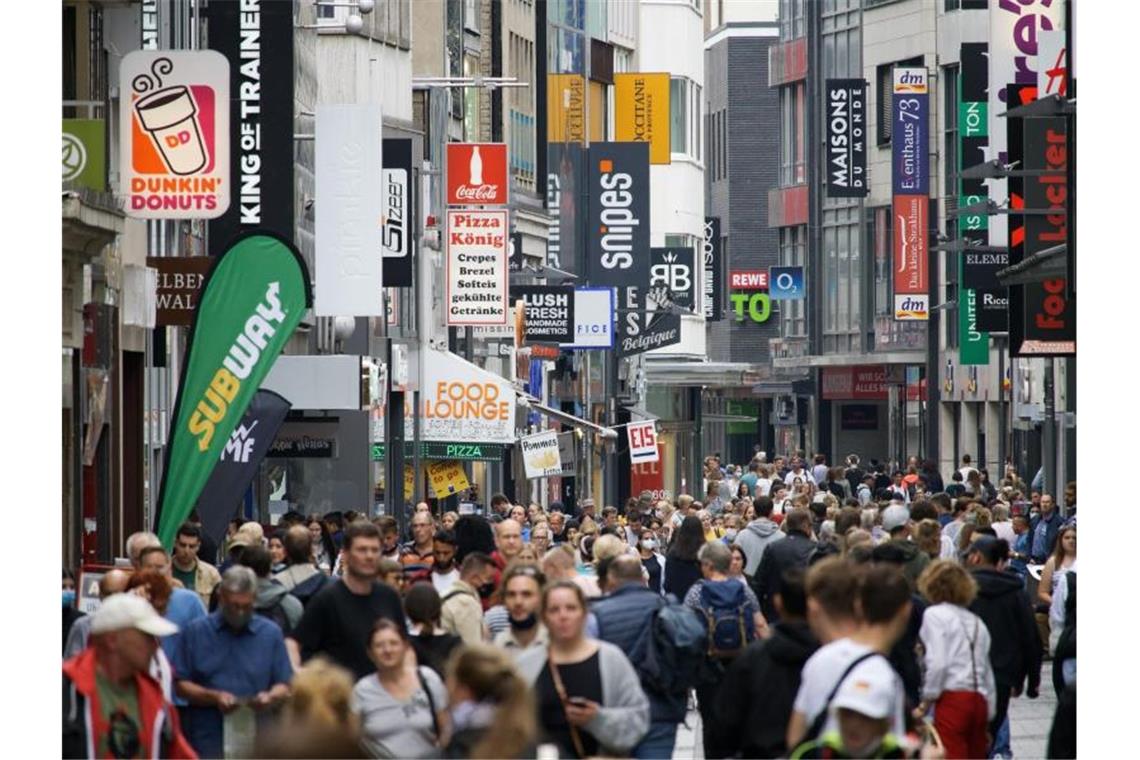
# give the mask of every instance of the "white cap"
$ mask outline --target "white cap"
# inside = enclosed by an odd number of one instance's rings
[[[843,684],[832,703],[834,709],[845,708],[874,719],[884,719],[891,715],[895,698],[894,685],[872,675],[855,671]]]
[[[883,529],[888,532],[892,531],[907,524],[910,519],[910,512],[905,506],[899,505],[892,505],[883,511],[881,520]]]
[[[134,628],[150,635],[162,637],[177,633],[179,629],[177,625],[161,617],[147,601],[141,597],[130,593],[119,593],[106,597],[93,615],[90,633],[97,634]]]

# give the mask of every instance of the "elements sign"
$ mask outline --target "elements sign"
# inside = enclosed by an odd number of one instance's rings
[[[510,301],[514,303],[520,300],[524,303],[525,315],[524,340],[530,342],[546,342],[567,343],[573,340],[575,329],[575,294],[573,286],[511,286],[510,291]]]
[[[507,145],[503,143],[448,143],[447,148],[447,196],[446,201],[448,205],[508,205]]]
[[[827,97],[827,157],[826,161],[827,191],[829,197],[865,197],[869,192],[866,167],[866,83],[860,79],[828,79],[826,83]]]
[[[635,422],[627,424],[627,431],[629,446],[629,453],[631,465],[658,461],[659,456],[656,432],[655,421],[650,420],[645,422]]]
[[[706,217],[705,222],[702,249],[702,258],[704,302],[704,316],[707,321],[720,321],[723,316],[723,295],[724,287],[722,250],[721,246],[720,219],[716,217]]]
[[[448,241],[446,310],[446,321],[449,326],[503,325],[508,320],[508,274],[507,251],[508,216],[506,211],[467,211],[447,210]]]
[[[120,69],[121,107],[121,183],[126,193],[124,213],[135,218],[163,219],[186,218],[217,218],[230,206],[229,64],[224,56],[212,51],[132,51],[123,58]]]

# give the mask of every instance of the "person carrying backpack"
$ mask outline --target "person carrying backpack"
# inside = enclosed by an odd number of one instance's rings
[[[719,541],[705,544],[698,553],[703,579],[693,583],[682,604],[703,614],[708,631],[704,671],[696,689],[702,724],[705,756],[710,758],[723,757],[728,754],[724,733],[720,730],[716,707],[717,696],[728,667],[756,637],[756,631],[763,623],[758,598],[748,586],[728,577],[732,554],[727,545]]]
[[[696,683],[697,668],[693,667],[688,675],[684,673],[686,665],[695,662],[697,652],[703,655],[703,620],[675,603],[671,604],[653,589],[647,587],[638,558],[630,555],[620,555],[608,565],[607,578],[611,591],[604,597],[593,601],[590,606],[593,617],[587,628],[587,635],[613,644],[628,654],[650,703],[650,729],[630,754],[635,758],[672,757],[678,723],[685,720],[688,690]],[[688,631],[700,637],[692,651],[676,651],[672,637],[655,635],[668,625],[667,617],[678,609],[692,620]]]

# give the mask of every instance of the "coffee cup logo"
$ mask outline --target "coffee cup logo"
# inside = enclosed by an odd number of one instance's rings
[[[193,174],[205,168],[208,162],[208,156],[202,136],[197,103],[191,90],[186,85],[163,86],[163,78],[174,70],[170,58],[157,58],[152,65],[150,74],[140,74],[132,80],[132,90],[140,96],[134,103],[134,111],[140,125],[152,140],[166,168],[170,173],[181,176]]]

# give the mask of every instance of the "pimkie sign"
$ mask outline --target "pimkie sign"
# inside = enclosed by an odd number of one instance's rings
[[[508,205],[507,145],[502,143],[448,143],[447,148],[447,205]]]

